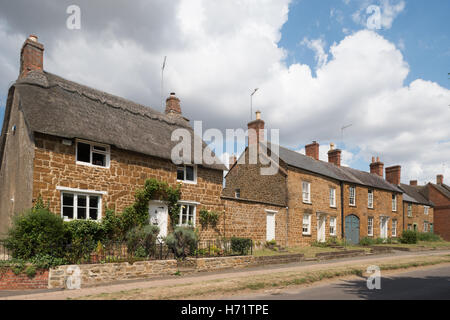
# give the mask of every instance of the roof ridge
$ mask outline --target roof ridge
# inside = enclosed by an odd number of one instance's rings
[[[49,89],[57,87],[68,92],[77,94],[91,100],[91,101],[98,102],[109,107],[122,110],[131,114],[146,117],[150,119],[164,122],[170,125],[186,127],[188,129],[193,129],[184,121],[176,121],[175,119],[171,119],[162,113],[152,108],[122,97],[72,81],[46,71],[37,71],[31,72],[25,78],[15,82],[18,84],[23,84],[34,85]],[[124,103],[131,103],[135,107],[143,109],[142,112],[134,111],[106,98],[108,97],[119,100],[123,100]],[[33,79],[33,75],[38,72],[46,76],[47,84],[45,85],[39,82],[35,79]],[[102,94],[106,96],[105,99],[100,99],[102,98],[93,94],[89,94],[88,90]],[[88,89],[86,90],[78,90],[76,86]],[[47,75],[55,78],[53,79],[48,79]],[[67,86],[60,82],[61,81],[68,83]],[[156,116],[151,116],[150,113],[156,113]],[[33,81],[25,81],[27,80],[35,80]],[[56,80],[57,81],[50,81],[48,80]]]

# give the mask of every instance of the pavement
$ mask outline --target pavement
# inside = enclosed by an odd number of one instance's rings
[[[336,260],[314,261],[305,261],[279,265],[269,265],[256,267],[204,273],[199,273],[181,276],[169,276],[158,278],[140,280],[122,281],[118,283],[74,290],[39,290],[39,292],[32,290],[17,292],[19,291],[0,291],[0,300],[61,300],[78,298],[91,295],[124,291],[138,289],[161,287],[179,284],[194,283],[219,279],[229,279],[246,277],[267,274],[276,272],[308,271],[334,267],[339,267],[350,266],[356,263],[370,263],[375,261],[379,263],[397,262],[399,257],[408,258],[442,255],[450,254],[450,250],[411,252],[397,252],[388,254],[361,256]]]
[[[232,299],[243,300],[450,300],[450,264],[442,266],[433,266],[418,270],[410,271],[402,271],[394,275],[381,276],[380,289],[369,290],[367,287],[367,279],[359,277],[354,279],[336,280],[331,283],[313,285],[312,287],[301,288],[278,291],[271,294],[257,294],[242,296],[233,296]]]

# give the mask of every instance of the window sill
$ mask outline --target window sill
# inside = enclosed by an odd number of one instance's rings
[[[374,210],[374,207],[368,207],[368,209],[373,210]]]
[[[109,164],[108,166],[104,166],[96,165],[90,163],[78,161],[76,161],[76,165],[81,165],[90,167],[106,169],[109,169],[110,168]]]
[[[330,208],[335,209],[337,209],[337,206],[330,206]]]
[[[305,234],[307,233],[303,233],[302,235],[307,237],[311,237],[311,233]]]
[[[312,202],[311,201],[307,202],[309,201],[303,201],[303,205],[304,204],[312,205]]]
[[[177,180],[178,183],[189,184],[197,184],[197,181],[180,180]]]

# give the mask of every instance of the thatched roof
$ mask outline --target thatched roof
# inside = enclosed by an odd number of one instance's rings
[[[26,78],[19,80],[13,85],[20,98],[20,107],[24,114],[26,123],[32,131],[66,138],[79,138],[111,145],[118,148],[170,160],[172,148],[179,142],[171,142],[172,131],[181,128],[187,129],[191,134],[192,156],[194,147],[194,133],[188,121],[180,116],[167,115],[150,108],[122,98],[67,80],[47,72],[33,71],[28,74]],[[226,170],[225,166],[217,159],[216,164],[201,163],[202,166],[219,170]],[[202,140],[202,149],[208,148]]]

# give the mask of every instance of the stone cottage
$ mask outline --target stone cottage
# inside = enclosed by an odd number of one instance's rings
[[[44,46],[38,42],[36,36],[30,36],[23,45],[20,58],[20,76],[9,89],[4,122],[0,140],[0,236],[5,235],[14,215],[32,206],[40,194],[45,202],[50,201],[50,210],[67,220],[80,219],[101,220],[105,206],[120,211],[134,202],[134,193],[138,188],[142,188],[146,179],[155,178],[172,186],[181,185],[181,200],[180,225],[189,224],[198,225],[198,211],[202,208],[224,213],[224,205],[221,197],[224,165],[218,160],[213,164],[185,162],[178,165],[171,161],[171,150],[178,142],[171,139],[172,132],[177,129],[186,129],[194,140],[194,135],[188,119],[183,117],[179,99],[172,93],[166,101],[165,113],[104,92],[75,83],[45,71],[43,67]],[[167,204],[153,201],[150,205],[149,219],[160,226],[162,236],[166,236],[169,222]],[[215,238],[218,234],[213,229],[201,233],[202,238]],[[203,141],[202,150],[208,149]]]

